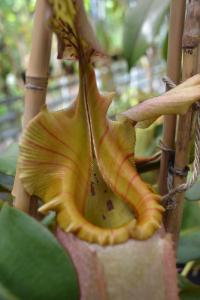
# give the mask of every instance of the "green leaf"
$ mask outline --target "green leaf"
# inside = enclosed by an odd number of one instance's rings
[[[4,203],[5,202],[0,199],[0,209],[3,207]]]
[[[184,230],[182,231],[180,235],[179,248],[178,246],[177,257],[178,263],[185,263],[192,260],[199,260],[200,258],[200,226],[195,228]]]
[[[156,0],[139,0],[133,8],[129,10],[125,18],[124,30],[123,37],[123,48],[124,55],[128,63],[129,68],[133,66],[142,55],[144,55],[148,47],[152,44],[155,37],[157,35],[169,5],[169,0],[164,1]]]
[[[18,155],[18,146],[15,142],[14,144],[10,145],[5,151],[1,153],[0,160],[0,172],[9,175],[15,175],[16,168],[16,164]]]
[[[0,191],[2,190],[11,191],[12,189],[12,188],[14,181],[14,177],[9,175],[4,174],[0,172]]]
[[[72,300],[79,299],[79,291],[76,272],[69,257],[50,232],[39,223],[25,214],[5,204],[0,213],[0,235],[1,239],[0,246],[0,281],[4,286],[21,300],[45,300],[43,299],[53,300],[57,299],[62,300],[67,299]]]
[[[178,262],[182,262],[183,263],[187,262],[191,260],[200,259],[200,253],[199,249],[200,245],[200,217],[199,219],[200,213],[200,206],[198,202],[191,202],[186,200],[184,205],[183,218],[182,225],[182,229],[180,237],[178,252]]]
[[[0,283],[0,300],[21,300],[15,296]]]
[[[56,213],[54,211],[50,211],[47,216],[45,216],[43,220],[41,222],[42,225],[48,227],[50,227],[55,224],[56,220]]]
[[[167,61],[167,57],[168,47],[168,33],[167,33],[164,39],[162,47],[162,56],[165,60],[166,61]]]
[[[12,195],[8,192],[1,192],[0,190],[0,202],[1,200],[0,205],[0,209],[1,207],[2,206],[3,206],[4,203],[5,205],[5,202],[10,203],[12,203],[13,199]],[[3,204],[1,205],[1,203]]]
[[[184,204],[184,208],[182,222],[182,230],[188,229],[199,226],[200,228],[200,206],[199,202],[194,202],[188,201],[186,200]]]
[[[198,285],[196,285],[190,282],[189,280],[182,276],[179,276],[179,280],[180,294],[180,299],[183,300],[195,300],[200,299],[200,286]]]
[[[187,191],[185,195],[188,200],[195,201],[200,200],[200,177],[197,182]],[[191,173],[190,171],[188,175],[190,178],[192,174]]]

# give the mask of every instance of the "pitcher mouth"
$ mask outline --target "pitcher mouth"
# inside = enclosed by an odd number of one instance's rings
[[[57,223],[62,225],[60,227],[66,232],[73,232],[79,238],[91,243],[96,243],[102,245],[109,245],[121,243],[131,238],[131,234],[135,227],[136,221],[133,212],[130,207],[114,194],[104,181],[99,171],[96,162],[93,166],[93,171],[91,179],[90,189],[84,210],[78,207],[78,201],[69,202],[68,195],[59,196],[46,204],[42,205],[39,209],[40,212],[44,214],[51,210],[55,210],[57,214]],[[65,197],[64,201],[60,200]]]
[[[105,182],[99,170],[95,159],[93,162],[93,170],[90,185],[90,189],[84,212],[84,217],[91,223],[97,226],[104,228],[108,228],[112,229],[120,227],[135,219],[133,211],[119,196],[117,196]]]
[[[51,210],[55,210],[57,214],[57,222],[63,231],[74,233],[79,238],[90,243],[96,243],[102,245],[110,245],[122,243],[132,238],[142,240],[146,239],[152,235],[152,231],[159,227],[159,223],[156,223],[152,218],[152,222],[139,222],[135,217],[131,208],[113,193],[111,189],[105,183],[98,169],[97,164],[95,164],[93,171],[93,175],[91,179],[91,187],[86,204],[85,209],[81,211],[81,209],[78,205],[78,201],[69,199],[69,195],[65,194],[60,195],[55,199],[40,207],[39,211],[42,213],[46,213]],[[160,206],[158,206],[158,213],[160,210]],[[161,214],[160,216],[160,222],[161,220]]]

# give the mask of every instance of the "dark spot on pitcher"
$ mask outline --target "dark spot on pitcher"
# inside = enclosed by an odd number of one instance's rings
[[[106,216],[103,214],[102,216],[103,220],[106,220]]]
[[[107,204],[107,208],[109,212],[110,211],[114,209],[114,208],[113,204],[111,200],[108,200],[106,204]]]
[[[94,184],[95,183],[91,182],[91,195],[94,196],[96,195],[95,191]]]

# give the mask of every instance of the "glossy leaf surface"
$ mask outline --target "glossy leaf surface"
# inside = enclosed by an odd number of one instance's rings
[[[17,299],[24,300],[30,299],[31,300],[57,299],[62,300],[66,299],[75,300],[79,299],[79,289],[75,270],[69,257],[50,232],[37,222],[30,217],[19,211],[6,205],[0,210],[0,234],[1,238],[0,247],[0,282],[4,288],[4,295],[7,289],[11,294],[15,295]],[[9,300],[16,298],[7,298]]]

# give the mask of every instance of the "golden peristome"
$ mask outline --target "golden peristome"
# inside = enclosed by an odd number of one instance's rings
[[[97,88],[94,70],[88,65],[85,69],[80,71],[80,85],[79,94],[73,106],[66,110],[55,112],[49,112],[46,108],[31,122],[22,139],[20,150],[20,177],[28,193],[39,196],[46,204],[39,210],[45,212],[55,209],[59,226],[68,232],[72,232],[82,239],[104,245],[123,242],[130,238],[143,239],[150,237],[161,224],[163,208],[159,203],[160,199],[140,178],[134,166],[134,150],[135,136],[134,127],[127,121],[110,121],[107,116],[107,111],[113,95],[101,96]]]

